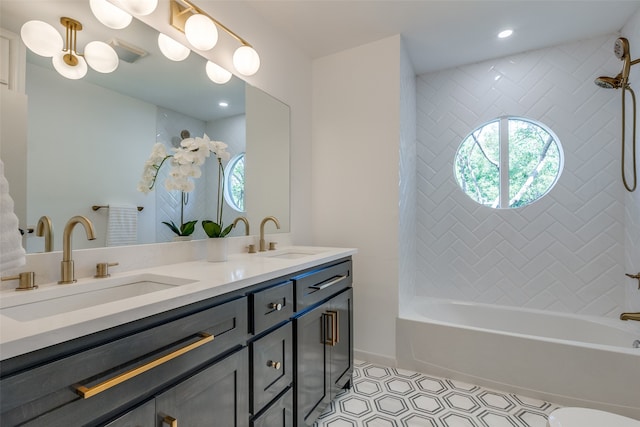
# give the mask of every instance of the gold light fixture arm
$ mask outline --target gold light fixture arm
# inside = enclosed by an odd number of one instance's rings
[[[78,21],[72,18],[66,17],[61,17],[60,22],[66,29],[64,52],[68,52],[62,57],[67,65],[74,66],[78,65],[78,58],[74,55],[83,56],[83,55],[77,52],[77,31],[81,31],[83,28],[82,24]]]
[[[175,28],[184,33],[184,26],[187,19],[193,14],[197,13],[206,16],[213,21],[216,25],[243,45],[246,46],[253,47],[253,46],[219,21],[192,3],[188,0],[171,0],[171,25]]]

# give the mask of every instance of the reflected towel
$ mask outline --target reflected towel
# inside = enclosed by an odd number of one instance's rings
[[[0,158],[0,272],[2,272],[22,266],[26,263],[25,251],[22,245],[22,237],[20,232],[18,219],[14,212],[14,202],[9,193],[9,184],[4,174],[4,164]]]
[[[110,204],[108,211],[107,236],[106,241],[106,246],[114,246],[131,245],[137,243],[137,221],[138,211],[136,206],[132,205],[124,205]]]

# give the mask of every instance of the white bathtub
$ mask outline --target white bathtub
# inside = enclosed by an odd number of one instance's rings
[[[402,307],[397,323],[397,362],[399,367],[547,400],[560,405],[592,407],[640,419],[640,348],[633,348],[634,340],[640,340],[640,323],[593,317],[483,304],[424,298],[413,298],[410,307]]]

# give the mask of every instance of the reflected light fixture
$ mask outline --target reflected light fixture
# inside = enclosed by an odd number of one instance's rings
[[[509,29],[506,29],[498,33],[498,38],[504,39],[509,37],[513,34],[513,30]]]
[[[255,50],[248,42],[217,20],[196,6],[189,0],[171,0],[171,25],[175,28],[185,33],[187,39],[191,45],[200,50],[208,50],[214,47],[218,39],[218,28],[222,30],[238,41],[241,45],[235,52],[233,56],[233,62],[234,66],[239,73],[248,76],[255,74],[258,70],[260,66],[260,59],[258,54]]]
[[[206,73],[209,79],[218,84],[224,84],[228,82],[232,77],[232,73],[228,71],[222,67],[210,61],[207,61],[206,68]]]
[[[93,41],[86,45],[84,54],[77,53],[77,32],[82,30],[82,24],[77,20],[67,17],[61,17],[60,22],[66,29],[64,44],[62,38],[53,26],[43,21],[28,21],[21,27],[21,37],[27,47],[38,55],[52,58],[52,63],[57,72],[68,79],[79,79],[85,76],[88,69],[87,64],[93,69],[101,73],[111,73],[118,67],[119,60],[115,50],[105,42]]]
[[[90,0],[90,8],[95,17],[103,24],[108,27],[114,29],[122,29],[127,27],[132,21],[132,15],[128,13],[106,0]]]
[[[180,43],[176,41],[172,38],[162,33],[160,33],[158,37],[158,45],[160,49],[164,56],[173,61],[182,61],[188,57],[191,51],[190,49]]]

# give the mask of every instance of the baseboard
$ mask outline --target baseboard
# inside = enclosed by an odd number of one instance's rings
[[[354,359],[389,367],[396,367],[397,365],[396,359],[392,357],[381,355],[360,350],[354,349]]]

